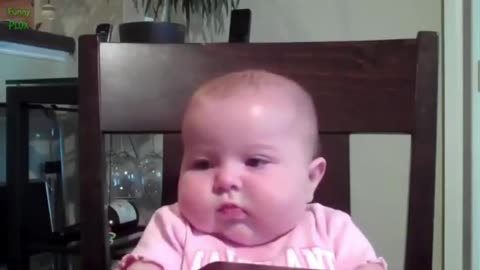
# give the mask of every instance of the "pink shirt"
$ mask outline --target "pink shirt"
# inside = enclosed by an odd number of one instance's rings
[[[192,228],[180,215],[177,204],[165,206],[156,211],[146,229],[140,241],[132,253],[124,257],[120,265],[121,269],[138,260],[144,260],[161,266],[166,270],[196,270],[212,262],[219,261],[246,263],[255,263],[279,266],[334,270],[352,270],[363,264],[370,263],[377,263],[387,268],[383,259],[377,257],[370,243],[346,213],[326,207],[318,203],[308,204],[303,220],[291,231],[285,235],[265,245],[254,247],[239,247],[225,242],[214,236],[199,232]]]

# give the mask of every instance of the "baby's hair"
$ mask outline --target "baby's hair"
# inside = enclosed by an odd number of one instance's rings
[[[284,76],[264,70],[251,69],[248,70],[233,72],[214,78],[202,84],[194,94],[192,99],[203,97],[228,98],[237,95],[248,94],[246,95],[257,94],[267,89],[275,88],[279,90],[285,90],[292,94],[296,109],[306,118],[309,131],[309,147],[312,147],[312,157],[314,158],[322,155],[322,149],[317,124],[317,120],[315,108],[313,100],[311,96],[303,87],[293,80]]]

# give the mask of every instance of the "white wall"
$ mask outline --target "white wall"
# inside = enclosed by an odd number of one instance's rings
[[[464,27],[463,23],[464,15],[463,1],[451,0],[444,0],[444,75],[445,98],[444,103],[445,110],[444,113],[445,140],[444,144],[445,158],[444,164],[445,176],[444,188],[445,192],[444,203],[445,208],[444,213],[444,265],[445,269],[463,269],[464,267],[464,253],[469,250],[464,250],[463,234],[464,202],[464,179],[468,174],[463,174],[466,170],[464,156],[464,143],[469,143],[464,140],[464,128],[468,128],[470,124],[465,122],[465,114],[464,72],[469,72],[469,66],[465,70],[464,61]]]
[[[453,225],[463,225],[464,240],[463,244],[464,266],[476,270],[480,269],[480,259],[478,255],[480,251],[480,154],[480,98],[479,81],[480,45],[480,1],[476,0],[463,0],[463,9],[451,11],[451,13],[456,14],[455,19],[463,18],[463,23],[462,40],[464,45],[463,50],[463,73],[465,82],[463,90],[463,129],[464,185],[463,224],[454,223],[446,219],[446,225],[459,235],[462,231]],[[452,212],[457,211],[462,205],[455,204],[456,208],[449,207],[446,212],[446,216],[452,216]],[[446,182],[454,182],[455,179],[446,179]],[[457,245],[462,243],[457,242],[453,243]],[[460,46],[460,41],[456,43]],[[458,22],[457,27],[461,26]]]
[[[470,20],[472,33],[471,37],[472,47],[472,59],[471,66],[472,84],[470,89],[471,97],[471,121],[470,119],[472,137],[471,138],[472,157],[471,171],[472,175],[471,179],[472,183],[472,196],[471,200],[472,208],[470,213],[472,222],[471,225],[473,227],[471,241],[472,248],[471,252],[472,256],[471,260],[472,266],[472,270],[480,270],[480,257],[477,255],[480,254],[480,88],[479,81],[480,45],[480,1],[476,0],[472,0],[471,13],[471,20]]]

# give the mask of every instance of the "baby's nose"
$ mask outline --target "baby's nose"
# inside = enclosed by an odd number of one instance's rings
[[[220,193],[228,191],[237,190],[241,188],[241,180],[238,174],[234,168],[230,167],[224,167],[218,169],[215,174],[214,184],[213,188],[215,193]]]

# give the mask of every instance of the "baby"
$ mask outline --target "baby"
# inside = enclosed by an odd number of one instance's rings
[[[318,138],[317,119],[312,99],[304,89],[292,80],[276,74],[258,70],[248,70],[228,74],[208,82],[196,91],[187,106],[182,124],[182,136],[184,151],[179,182],[178,202],[172,205],[164,206],[155,212],[136,248],[120,262],[120,269],[167,270],[196,270],[212,262],[219,261],[330,270],[386,270],[386,264],[382,258],[377,257],[372,246],[346,213],[312,202],[314,193],[326,170],[326,160],[320,155],[321,147]]]

